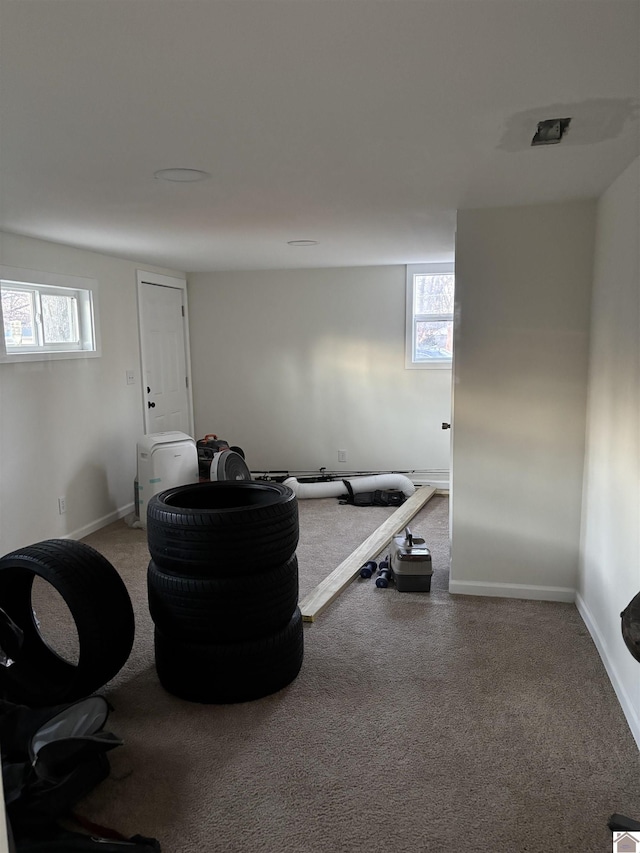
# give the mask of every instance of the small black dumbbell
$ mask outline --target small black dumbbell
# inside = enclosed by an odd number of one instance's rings
[[[375,573],[377,569],[377,562],[370,560],[363,565],[360,570],[360,577],[367,579],[372,577]]]
[[[388,588],[389,582],[393,580],[393,572],[389,564],[389,560],[388,558],[380,562],[379,567],[379,573],[376,579],[376,587],[381,588]]]

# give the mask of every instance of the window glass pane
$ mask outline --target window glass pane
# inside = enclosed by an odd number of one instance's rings
[[[416,321],[415,361],[427,361],[437,359],[451,359],[453,354],[453,323],[450,319],[446,321]]]
[[[5,348],[0,347],[0,363],[99,356],[97,304],[97,281],[90,279],[0,266],[0,290]]]
[[[2,306],[4,325],[5,345],[9,348],[32,346],[36,344],[34,297],[32,292],[2,288]]]
[[[78,341],[76,314],[76,300],[72,297],[42,293],[41,297],[43,330],[45,343],[51,344],[58,343],[74,343]]]
[[[414,314],[453,314],[454,308],[454,288],[455,276],[451,274],[429,275],[416,274],[414,278],[415,297]]]

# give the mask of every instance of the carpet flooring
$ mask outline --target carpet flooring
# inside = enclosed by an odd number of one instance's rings
[[[129,661],[104,690],[114,708],[108,726],[126,742],[111,754],[112,773],[78,808],[86,817],[126,833],[156,836],[165,853],[330,853],[341,851],[376,853],[456,852],[599,853],[613,849],[607,819],[613,811],[640,817],[640,764],[638,751],[594,645],[575,607],[569,604],[449,595],[448,590],[448,499],[437,495],[421,510],[410,526],[431,547],[435,572],[431,593],[401,593],[358,579],[313,623],[305,624],[305,659],[296,681],[270,697],[235,705],[201,705],[181,700],[162,690],[155,673],[152,623],[147,608],[145,575],[148,558],[145,532],[118,522],[85,539],[111,561],[127,584],[136,614],[136,639]],[[393,511],[386,508],[354,508],[328,499],[300,501],[300,595],[304,596]]]

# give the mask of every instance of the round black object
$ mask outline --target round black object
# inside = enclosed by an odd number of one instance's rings
[[[17,550],[0,559],[0,605],[24,633],[22,648],[14,664],[7,668],[0,667],[0,695],[6,700],[35,707],[76,700],[92,693],[116,675],[129,657],[134,639],[134,616],[130,597],[120,576],[108,560],[90,546],[76,541],[51,539]],[[77,629],[79,652],[76,664],[65,660],[48,645],[39,630],[31,599],[33,581],[37,575],[54,588],[67,605]]]
[[[301,669],[303,658],[303,625],[300,611],[297,607],[293,616],[284,628],[263,639],[233,644],[189,644],[176,641],[155,630],[155,655],[157,674],[164,689],[180,698],[196,702],[215,704],[227,704],[254,700],[278,691],[295,679]]]
[[[167,490],[152,497],[147,506],[147,533],[149,550],[154,563],[166,572],[182,576],[226,576],[254,573],[258,562],[263,569],[286,563],[295,552],[299,534],[297,499],[289,487],[279,483],[250,481],[222,481],[186,485]]]
[[[631,601],[621,614],[623,639],[629,651],[636,660],[640,661],[640,592]]]
[[[253,574],[228,577],[192,578],[180,577],[164,572],[152,560],[149,564],[147,578],[149,610],[156,627],[165,635],[177,638],[182,642],[205,643],[255,639],[270,634],[286,625],[292,617],[298,602],[298,559],[293,555],[285,564],[261,570],[257,565]]]

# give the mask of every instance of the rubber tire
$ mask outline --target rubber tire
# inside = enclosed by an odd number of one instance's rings
[[[8,701],[35,707],[73,701],[93,693],[118,673],[127,660],[132,648],[135,631],[134,615],[130,597],[123,581],[109,561],[97,551],[82,542],[51,539],[9,553],[0,559],[0,605],[24,632],[24,642],[19,656],[10,668],[0,667],[0,694]],[[50,648],[40,634],[34,619],[31,597],[32,584],[36,575],[48,582],[63,598],[74,620],[78,635],[79,651],[77,664],[66,661]]]
[[[152,560],[149,564],[147,578],[149,610],[156,627],[165,635],[174,637],[183,642],[205,643],[229,642],[260,638],[277,631],[288,623],[298,603],[298,559],[293,555],[286,563],[247,575],[221,578],[177,577],[162,571]]]
[[[184,577],[227,577],[233,575],[254,573],[256,564],[268,568],[283,564],[294,554],[298,543],[299,530],[297,501],[292,489],[279,483],[250,481],[216,481],[176,487],[157,494],[150,499],[147,509],[147,534],[149,551],[155,564],[165,572]]]
[[[621,613],[621,626],[623,639],[629,651],[636,660],[640,662],[640,593],[638,593]]]
[[[211,704],[227,704],[256,700],[280,690],[296,678],[302,666],[304,645],[302,615],[297,607],[293,616],[284,628],[266,638],[242,643],[197,645],[177,642],[165,636],[156,627],[155,634],[155,657],[157,674],[163,688],[173,695],[188,701]]]

